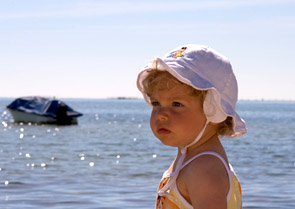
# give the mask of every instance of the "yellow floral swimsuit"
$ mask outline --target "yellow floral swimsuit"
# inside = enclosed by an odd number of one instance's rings
[[[195,156],[182,165],[181,169],[194,160],[199,157],[203,155],[211,155],[215,156],[221,160],[225,167],[227,171],[229,178],[230,188],[227,197],[227,209],[241,209],[242,207],[241,188],[240,183],[233,169],[230,164],[228,165],[224,159],[218,154],[214,152],[204,152]],[[170,192],[164,195],[157,195],[156,209],[193,209],[192,205],[186,201],[184,197],[179,193],[176,182],[170,187]],[[159,186],[158,191],[159,191],[171,180],[169,179],[175,175],[175,172],[169,173],[166,171],[163,175],[162,179]]]

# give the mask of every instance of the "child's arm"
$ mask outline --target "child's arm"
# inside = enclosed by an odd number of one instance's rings
[[[227,209],[227,194],[229,189],[229,185],[228,176],[226,169],[222,163],[219,159],[213,156],[208,155],[204,155],[191,162],[185,171],[186,187],[188,194],[190,200],[194,208],[203,209]]]

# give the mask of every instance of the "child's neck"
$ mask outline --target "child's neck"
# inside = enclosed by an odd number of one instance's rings
[[[217,152],[218,153],[223,152],[223,147],[219,139],[217,134],[216,133],[210,136],[206,136],[202,137],[200,141],[193,145],[187,148],[185,161],[198,154],[202,152],[209,151]],[[179,147],[178,151],[178,155],[177,157],[178,159],[181,155],[181,152]]]

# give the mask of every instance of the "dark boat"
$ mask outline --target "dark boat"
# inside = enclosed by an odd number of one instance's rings
[[[42,124],[43,123],[51,124],[66,125],[77,124],[77,117],[83,116],[82,114],[74,110],[68,106],[63,102],[59,100],[48,98],[36,96],[30,97],[21,97],[16,99],[10,104],[6,107],[9,111],[13,117],[15,122],[34,123]]]

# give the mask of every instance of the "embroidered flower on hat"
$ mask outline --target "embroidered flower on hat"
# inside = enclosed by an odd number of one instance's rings
[[[187,48],[188,47],[182,47],[182,48],[176,51],[171,52],[167,57],[168,58],[175,58],[175,59],[179,57],[182,57],[184,52]]]

